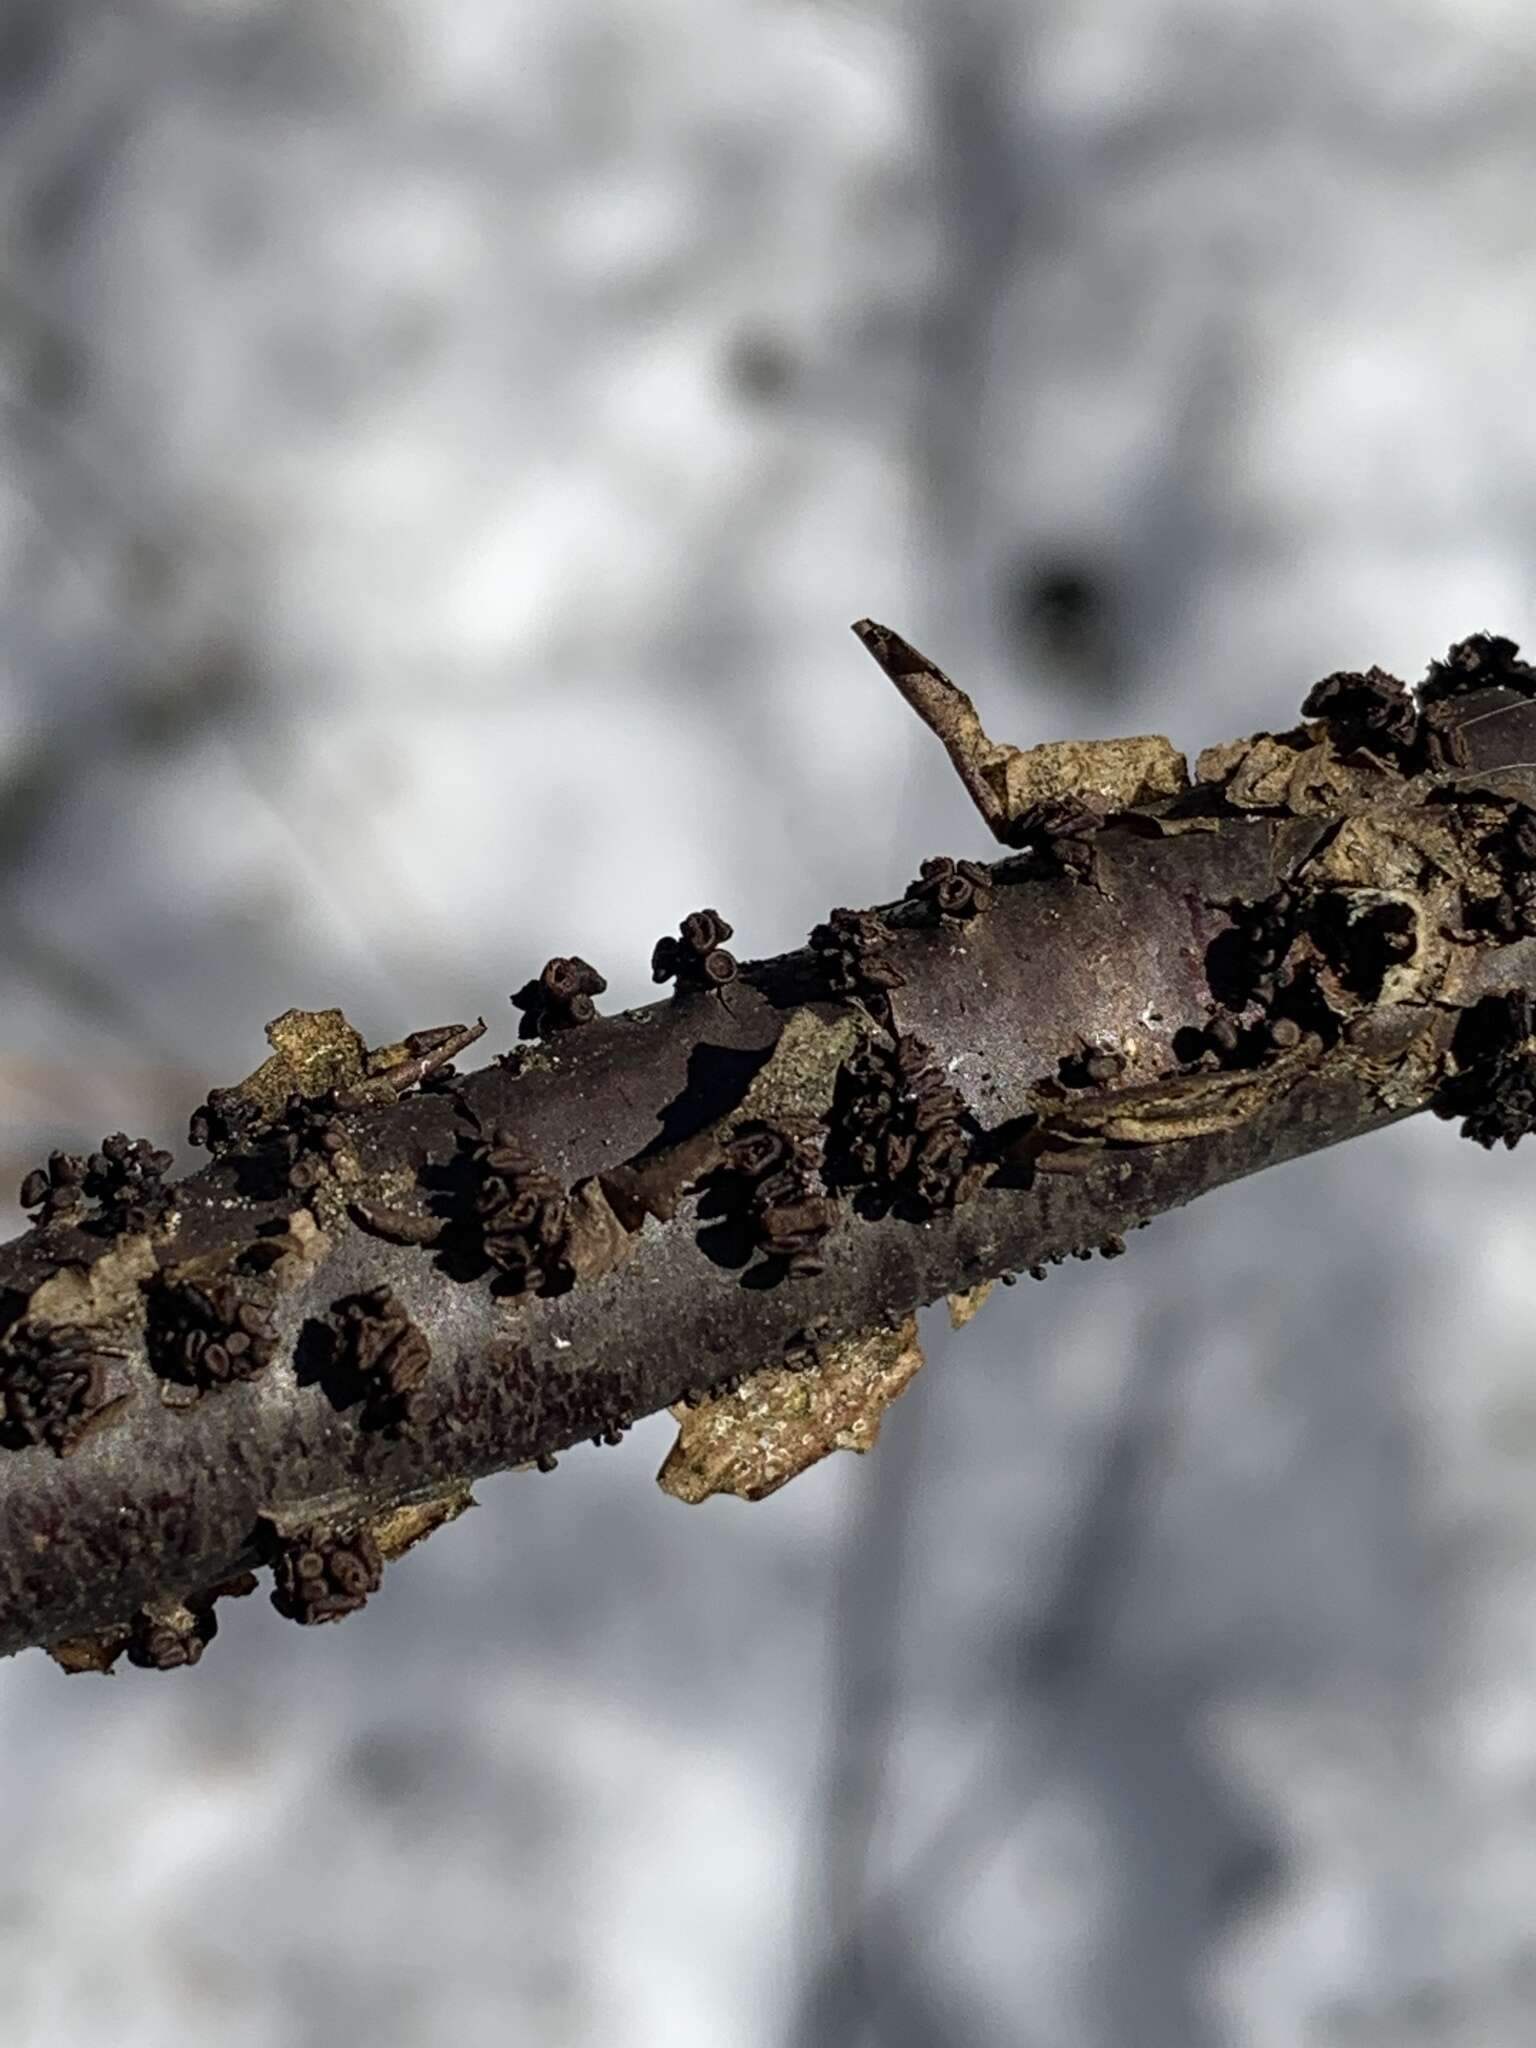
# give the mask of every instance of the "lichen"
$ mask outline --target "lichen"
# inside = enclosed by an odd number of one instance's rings
[[[157,1261],[151,1239],[143,1234],[119,1237],[112,1249],[88,1264],[74,1261],[61,1266],[33,1290],[26,1303],[29,1316],[36,1321],[85,1327],[122,1322],[133,1323],[142,1318],[141,1287],[157,1272]]]
[[[266,1025],[265,1033],[274,1055],[238,1085],[238,1093],[255,1104],[270,1119],[276,1119],[293,1092],[310,1100],[334,1090],[359,1086],[369,1074],[368,1050],[364,1039],[339,1008],[312,1012],[292,1008]]]
[[[394,1562],[427,1537],[477,1504],[468,1483],[438,1497],[395,1507],[374,1519],[369,1525],[371,1536],[384,1562]]]
[[[576,1281],[591,1281],[614,1269],[635,1250],[635,1238],[612,1207],[596,1175],[583,1180],[571,1188],[567,1203],[569,1234],[567,1257]]]
[[[1007,822],[1012,823],[1036,805],[1068,798],[1092,801],[1111,814],[1180,795],[1189,786],[1186,757],[1163,735],[1147,735],[1118,739],[1048,742],[1025,749],[1002,747],[983,771],[998,793]]]
[[[947,1298],[952,1328],[961,1329],[977,1315],[992,1293],[996,1284],[994,1280],[988,1279],[967,1290],[950,1293]]]
[[[1196,760],[1196,784],[1218,786],[1226,805],[1238,810],[1275,811],[1298,817],[1341,817],[1387,799],[1397,799],[1407,786],[1395,767],[1367,752],[1342,750],[1330,727],[1321,721],[1280,734],[1263,733],[1203,750]]]
[[[915,1317],[909,1317],[896,1329],[877,1328],[820,1346],[813,1363],[803,1368],[770,1367],[753,1374],[732,1392],[673,1410],[680,1436],[657,1476],[663,1492],[692,1505],[721,1493],[755,1501],[766,1497],[837,1449],[866,1452],[876,1440],[884,1411],[905,1389],[923,1363]]]
[[[844,1011],[829,1019],[808,1008],[799,1008],[788,1016],[768,1060],[755,1076],[730,1119],[731,1123],[753,1120],[769,1123],[788,1117],[823,1117],[831,1109],[840,1068],[867,1034],[867,1027],[855,1012]]]

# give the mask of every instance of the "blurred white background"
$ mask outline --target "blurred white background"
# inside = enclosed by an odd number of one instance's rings
[[[999,738],[1163,729],[1189,748],[1289,719],[1316,675],[1376,661],[1413,677],[1454,638],[1483,627],[1534,638],[1536,23],[1517,0],[889,0],[0,0],[0,1071],[5,1193],[44,1152],[122,1127],[178,1146],[202,1091],[257,1064],[266,1017],[338,1001],[373,1038],[481,1012],[511,1041],[510,992],[557,950],[596,961],[617,1007],[649,997],[649,945],[700,902],[721,907],[746,957],[795,947],[830,905],[890,898],[932,852],[988,854],[951,772],[846,631],[866,611],[897,625],[971,687]],[[962,1335],[929,1318],[929,1364],[869,1460],[836,1459],[763,1506],[683,1509],[652,1486],[668,1426],[493,1484],[341,1630],[301,1631],[247,1601],[192,1675],[68,1679],[36,1653],[0,1669],[0,2038],[8,2047],[455,2048],[1525,2048],[1536,2006],[1536,1392],[1531,1383],[1531,1159],[1484,1155],[1429,1120],[1281,1171],[1136,1236],[1130,1258],[1001,1293]]]

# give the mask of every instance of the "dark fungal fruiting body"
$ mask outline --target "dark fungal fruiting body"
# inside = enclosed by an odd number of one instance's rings
[[[167,1670],[190,1668],[198,1663],[207,1644],[219,1631],[214,1609],[219,1599],[242,1597],[255,1591],[259,1580],[248,1571],[179,1599],[162,1600],[138,1611],[129,1622],[79,1637],[55,1640],[46,1646],[49,1655],[68,1675],[89,1672],[110,1676],[118,1660],[126,1653],[130,1663],[142,1669]]]
[[[258,1581],[254,1572],[244,1572],[216,1586],[189,1596],[173,1607],[140,1611],[131,1623],[125,1647],[129,1662],[140,1668],[162,1671],[194,1667],[219,1629],[215,1609],[218,1599],[246,1597],[257,1589]]]
[[[516,1132],[500,1125],[487,1137],[460,1137],[460,1146],[473,1175],[472,1216],[479,1251],[512,1291],[549,1295],[565,1292],[575,1281],[571,1260],[571,1223],[565,1191],[527,1151]]]
[[[879,912],[834,907],[827,921],[814,927],[808,939],[830,993],[877,1001],[905,983],[905,974],[888,955],[892,932]]]
[[[312,1100],[293,1091],[276,1114],[270,1116],[237,1089],[213,1090],[190,1122],[189,1141],[208,1148],[215,1158],[238,1157],[252,1183],[250,1192],[271,1198],[284,1191],[307,1195],[326,1175],[334,1159],[347,1145],[346,1132],[335,1115],[336,1099],[328,1096]]]
[[[71,1454],[91,1431],[121,1409],[133,1392],[121,1370],[122,1351],[105,1343],[97,1332],[82,1327],[44,1323],[20,1315],[0,1335],[0,1448],[17,1451],[45,1445],[61,1458]]]
[[[1310,1030],[1327,1042],[1337,1035],[1337,1023],[1318,991],[1319,947],[1305,963],[1295,956],[1296,943],[1307,933],[1314,909],[1299,891],[1285,885],[1257,903],[1232,899],[1222,906],[1231,922],[1208,946],[1204,968],[1215,1007],[1205,1027],[1182,1030],[1174,1040],[1176,1054],[1185,1065],[1224,1068],[1254,1067],[1273,1052],[1292,1050]],[[1355,935],[1340,933],[1340,943],[1352,960]]]
[[[653,981],[660,983],[673,980],[678,994],[721,987],[735,978],[739,970],[735,957],[725,950],[725,941],[733,937],[733,927],[712,908],[690,914],[681,922],[678,938],[662,937],[653,949],[651,968]]]
[[[1448,698],[1423,704],[1421,711],[1421,754],[1424,767],[1433,774],[1466,768],[1471,758],[1465,730],[1456,709],[1454,699]]]
[[[1070,1088],[1110,1087],[1124,1072],[1126,1063],[1123,1055],[1110,1047],[1084,1043],[1076,1052],[1062,1056],[1058,1063],[1058,1078],[1063,1087]]]
[[[271,1604],[285,1617],[307,1627],[337,1621],[362,1608],[383,1581],[383,1557],[371,1533],[363,1528],[344,1538],[317,1527],[291,1533],[273,1533],[268,1539],[274,1578]]]
[[[1536,1128],[1536,1002],[1526,990],[1486,997],[1461,1016],[1453,1043],[1453,1054],[1458,1070],[1444,1085],[1432,1106],[1440,1118],[1462,1118],[1462,1135],[1489,1149],[1500,1143],[1510,1149]]]
[[[992,902],[992,883],[988,868],[969,860],[940,856],[922,861],[918,879],[909,884],[904,899],[919,912],[925,912],[935,922],[945,918],[965,920],[984,912]]]
[[[1102,805],[1076,795],[1048,799],[1026,806],[1010,821],[1005,839],[1010,846],[1034,854],[1048,872],[1081,881],[1092,879],[1095,837],[1106,821],[1107,811]]]
[[[230,1154],[253,1151],[271,1125],[259,1104],[238,1088],[214,1088],[191,1117],[188,1132],[189,1143],[195,1147],[207,1149],[216,1160]]]
[[[1339,671],[1315,683],[1302,704],[1303,716],[1325,721],[1344,750],[1364,749],[1410,773],[1417,764],[1421,735],[1420,709],[1406,683],[1377,666],[1362,673]]]
[[[1206,976],[1216,1006],[1206,1026],[1178,1032],[1173,1043],[1179,1060],[1193,1067],[1250,1068],[1309,1043],[1320,1050],[1333,1046],[1352,1018],[1382,1000],[1390,976],[1417,958],[1421,942],[1418,914],[1411,899],[1391,891],[1339,886],[1304,889],[1286,885],[1256,904],[1233,899],[1222,906],[1232,922],[1206,949]]]
[[[306,1195],[326,1177],[334,1157],[347,1147],[346,1131],[322,1103],[311,1102],[298,1093],[290,1093],[278,1115],[263,1134],[262,1145],[272,1160],[277,1181],[290,1192]]]
[[[524,1040],[543,1037],[593,1021],[597,1014],[594,998],[606,992],[607,980],[580,956],[558,956],[548,961],[538,977],[526,983],[510,1000],[521,1013],[518,1036]]]
[[[1400,679],[1377,667],[1361,672],[1340,671],[1314,684],[1302,707],[1304,717],[1322,719],[1343,751],[1364,750],[1406,775],[1458,768],[1468,763],[1467,745],[1455,707],[1456,700],[1474,692],[1501,687],[1527,697],[1536,695],[1536,668],[1519,659],[1517,643],[1503,637],[1479,633],[1453,645],[1443,660],[1432,663],[1415,693]]]
[[[837,1222],[838,1204],[826,1192],[823,1176],[826,1129],[817,1118],[784,1116],[772,1121],[753,1120],[738,1126],[725,1146],[726,1164],[716,1180],[724,1183],[724,1207],[740,1216],[753,1247],[765,1255],[771,1277],[813,1277],[825,1270],[820,1247]]]
[[[172,1405],[183,1405],[220,1386],[251,1379],[274,1360],[278,1346],[275,1326],[269,1309],[229,1278],[194,1280],[163,1275],[146,1290],[146,1348],[150,1363],[162,1381],[162,1398]]]
[[[1469,929],[1509,941],[1536,935],[1536,812],[1519,803],[1509,804],[1502,823],[1482,841],[1482,850],[1497,870],[1502,885],[1495,895],[1479,899],[1468,906],[1466,921]]]
[[[1518,644],[1504,636],[1477,633],[1453,645],[1443,660],[1432,663],[1417,693],[1422,704],[1429,705],[1493,687],[1505,687],[1527,697],[1536,695],[1536,668],[1519,659]]]
[[[1228,931],[1213,942],[1207,960],[1207,973],[1213,996],[1234,1015],[1255,1004],[1267,1009],[1284,983],[1287,960],[1300,928],[1299,899],[1295,891],[1285,886],[1260,902],[1229,901],[1225,907],[1232,921]]]
[[[211,1608],[199,1615],[188,1613],[185,1620],[141,1612],[135,1619],[126,1649],[129,1662],[140,1668],[159,1670],[190,1668],[199,1662],[206,1646],[217,1631],[217,1623]]]
[[[75,1220],[86,1202],[83,1186],[87,1170],[84,1156],[56,1151],[49,1156],[46,1168],[34,1169],[23,1180],[19,1193],[19,1204],[25,1210],[38,1212],[30,1218],[34,1226],[46,1225],[59,1220]]]
[[[173,1164],[172,1155],[144,1139],[132,1140],[120,1131],[106,1138],[99,1150],[90,1155],[83,1184],[86,1195],[100,1205],[101,1220],[114,1230],[140,1232],[165,1213],[170,1198],[162,1180]]]
[[[964,1101],[943,1079],[925,1042],[910,1036],[898,1039],[891,1048],[864,1045],[843,1064],[834,1100],[827,1172],[831,1187],[856,1190],[860,1209],[867,1214],[894,1212],[918,1220],[968,1200],[989,1176]]]
[[[120,1131],[107,1137],[96,1151],[86,1156],[56,1152],[50,1155],[46,1170],[36,1169],[25,1178],[20,1191],[21,1207],[40,1211],[34,1222],[83,1221],[83,1205],[95,1204],[95,1213],[89,1220],[110,1230],[142,1232],[164,1215],[170,1198],[162,1179],[173,1163],[172,1155],[145,1139],[131,1140]]]
[[[421,1384],[432,1359],[429,1341],[387,1285],[339,1300],[335,1305],[337,1333],[333,1367],[334,1397],[342,1407],[360,1401],[362,1427],[372,1430],[393,1430],[421,1419],[425,1400]]]

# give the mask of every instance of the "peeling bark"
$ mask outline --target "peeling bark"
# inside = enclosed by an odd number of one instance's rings
[[[448,1064],[484,1027],[439,1026],[370,1052],[338,1012],[288,1013],[268,1029],[274,1055],[241,1087],[216,1091],[192,1122],[210,1163],[181,1183],[120,1187],[130,1146],[28,1178],[40,1221],[0,1252],[0,1654],[47,1644],[67,1670],[193,1664],[214,1632],[213,1601],[270,1566],[282,1612],[323,1623],[363,1605],[389,1559],[469,1505],[472,1480],[505,1467],[542,1466],[583,1438],[615,1443],[638,1416],[686,1403],[670,1491],[761,1495],[825,1451],[872,1442],[880,1409],[916,1365],[910,1317],[942,1296],[964,1322],[996,1281],[1123,1246],[1127,1231],[1228,1181],[1431,1107],[1481,1141],[1514,1143],[1536,1120],[1535,701],[1511,645],[1479,636],[1438,666],[1422,700],[1378,671],[1327,679],[1297,727],[1206,750],[1192,777],[1162,739],[1018,750],[990,743],[968,698],[896,635],[863,622],[860,636],[946,746],[990,829],[1018,851],[990,867],[938,856],[888,905],[833,913],[802,951],[751,964],[726,953],[720,913],[697,911],[652,956],[671,999],[610,1018],[594,1013],[602,978],[580,961],[555,961],[514,999],[545,1035],[462,1077]]]

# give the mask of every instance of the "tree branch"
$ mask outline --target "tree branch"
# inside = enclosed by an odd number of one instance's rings
[[[864,1448],[917,1363],[914,1311],[947,1293],[965,1317],[989,1282],[1123,1245],[1124,1232],[1231,1180],[1434,1106],[1487,1144],[1535,1128],[1536,678],[1509,643],[1479,635],[1432,668],[1417,696],[1378,670],[1319,683],[1297,728],[1206,750],[1194,772],[1159,738],[1014,749],[988,741],[969,699],[896,635],[862,621],[859,635],[946,744],[989,827],[1016,850],[995,865],[936,858],[895,903],[832,914],[803,951],[738,967],[718,912],[696,912],[653,956],[671,999],[608,1019],[594,1013],[603,978],[581,960],[554,961],[517,995],[527,1044],[464,1077],[446,1064],[482,1027],[443,1027],[370,1051],[338,1012],[289,1013],[269,1027],[273,1058],[192,1119],[211,1163],[172,1186],[166,1156],[116,1139],[86,1160],[57,1155],[23,1187],[35,1227],[0,1251],[0,1654],[44,1643],[68,1669],[194,1663],[214,1631],[214,1600],[270,1565],[278,1607],[304,1622],[336,1619],[361,1605],[389,1559],[470,1502],[470,1482],[678,1406],[683,1433],[662,1479],[681,1498],[766,1493],[832,1447]]]

